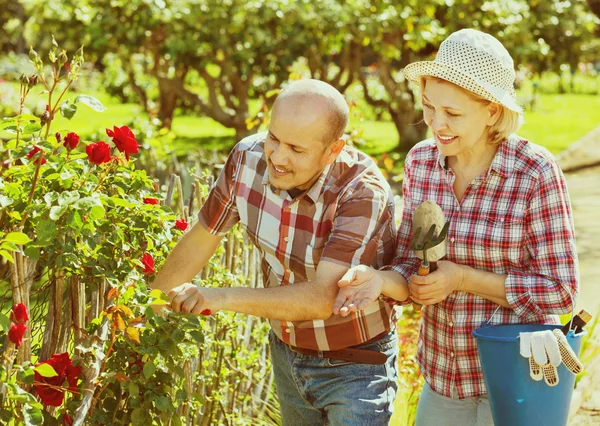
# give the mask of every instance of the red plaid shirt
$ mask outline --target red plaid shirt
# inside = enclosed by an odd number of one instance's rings
[[[473,181],[467,189],[461,202],[457,201],[452,188],[455,177],[432,138],[417,144],[406,157],[403,191],[404,205],[402,221],[398,234],[398,252],[392,268],[408,279],[417,272],[420,261],[408,247],[412,232],[411,225],[415,208],[424,201],[431,200],[440,205],[450,223],[447,239],[447,260],[482,270],[508,275],[505,282],[506,295],[511,308],[501,308],[492,316],[498,305],[486,299],[467,292],[453,292],[442,302],[424,308],[418,345],[417,358],[426,381],[438,393],[449,397],[454,386],[460,398],[475,397],[486,393],[476,342],[470,333],[492,317],[490,324],[531,323],[556,323],[556,315],[570,312],[574,303],[569,294],[576,298],[578,291],[578,264],[571,208],[564,176],[550,153],[545,149],[513,135],[500,146],[488,171]]]
[[[325,260],[350,267],[363,264],[379,268],[392,262],[395,251],[395,237],[394,202],[390,187],[373,161],[361,152],[346,146],[332,165],[328,166],[314,185],[293,200],[286,191],[274,189],[269,183],[267,165],[264,152],[264,141],[267,134],[263,133],[243,139],[233,150],[199,215],[199,220],[208,231],[216,235],[224,235],[240,220],[253,244],[260,250],[263,281],[266,287],[285,286],[314,280],[319,262]],[[365,310],[346,317],[335,315],[324,321],[320,320],[291,322],[270,320],[273,330],[280,339],[291,345],[316,350],[334,350],[360,344],[392,328],[395,323],[395,311],[389,304],[379,301]]]

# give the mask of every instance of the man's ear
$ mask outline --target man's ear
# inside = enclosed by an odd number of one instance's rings
[[[342,137],[329,146],[327,149],[327,164],[332,164],[343,149],[345,145],[345,141]]]

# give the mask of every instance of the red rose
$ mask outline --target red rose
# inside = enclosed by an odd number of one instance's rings
[[[187,229],[188,225],[188,224],[184,219],[180,219],[175,221],[175,228],[180,229],[178,230],[184,231]]]
[[[86,152],[88,156],[89,161],[93,163],[98,165],[104,163],[109,162],[111,158],[110,155],[110,149],[109,145],[104,142],[100,141],[99,142],[93,143],[86,146]]]
[[[16,345],[16,347],[21,347],[23,337],[27,329],[27,327],[24,323],[20,323],[16,324],[11,322],[11,326],[8,332],[8,337],[10,341]]]
[[[72,426],[73,422],[73,421],[72,417],[65,413],[63,416],[63,424],[68,426]]]
[[[75,149],[77,147],[80,142],[80,136],[73,132],[70,132],[65,136],[63,145],[69,150]]]
[[[143,367],[143,363],[141,359],[136,355],[132,356],[128,359],[128,368],[131,372],[134,375],[138,375],[142,373]]]
[[[154,268],[154,266],[155,266],[153,257],[149,254],[148,255],[147,253],[142,256],[142,260],[141,261],[144,267],[143,272],[145,274],[149,274],[154,273],[156,272]]]
[[[143,203],[145,204],[149,204],[154,205],[158,204],[158,200],[154,198],[146,197],[143,198]]]
[[[139,146],[136,139],[134,134],[128,126],[124,126],[120,127],[114,126],[113,129],[114,130],[106,129],[107,136],[111,137],[117,148],[120,152],[124,152],[127,160],[129,160],[129,155],[134,154],[139,152]]]
[[[10,315],[10,319],[17,322],[24,322],[29,320],[29,318],[26,306],[22,303],[17,303],[19,304],[14,305],[12,309],[12,311]]]
[[[44,404],[50,406],[59,406],[63,403],[65,391],[75,392],[77,389],[77,382],[82,369],[73,365],[68,353],[61,354],[53,354],[49,360],[36,364],[36,366],[43,364],[47,364],[53,367],[57,374],[55,377],[43,377],[38,372],[34,372],[35,376],[34,386]],[[66,380],[68,386],[65,390],[64,384]]]
[[[27,158],[30,159],[40,152],[42,152],[42,149],[37,146],[34,146],[32,150],[27,154]],[[46,163],[46,159],[44,158],[42,158],[42,162],[41,163],[42,165]]]

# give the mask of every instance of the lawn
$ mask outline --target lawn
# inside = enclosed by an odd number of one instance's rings
[[[556,94],[540,94],[534,111],[527,110],[525,114],[525,123],[519,132],[520,135],[548,148],[552,152],[557,153],[564,149],[600,124],[600,95]],[[172,147],[179,156],[199,148],[214,149],[227,148],[234,143],[234,131],[223,126],[206,117],[187,115],[176,117],[173,122],[173,131],[176,136]],[[80,104],[78,112],[71,121],[61,117],[57,118],[53,127],[56,130],[68,130],[77,132],[89,138],[96,131],[102,132],[105,127],[129,123],[136,117],[146,117],[140,106],[133,104],[121,104],[103,92],[89,93],[99,98],[107,108],[104,113],[97,113]],[[399,140],[393,123],[384,121],[371,121],[367,120],[359,123],[353,123],[354,127],[364,127],[364,138],[368,144],[362,148],[371,155],[393,150]],[[2,83],[0,87],[0,92],[9,88],[18,92],[18,86],[13,83]],[[32,97],[31,101],[44,102],[40,94]],[[77,95],[73,94],[68,97],[72,99]]]

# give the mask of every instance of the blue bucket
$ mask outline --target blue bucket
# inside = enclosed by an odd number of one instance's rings
[[[575,375],[562,364],[558,368],[559,383],[551,388],[543,381],[535,381],[531,378],[528,359],[520,356],[519,333],[549,330],[562,327],[561,325],[547,324],[514,324],[510,325],[484,326],[473,331],[476,340],[495,426],[566,426],[575,382]],[[586,334],[585,330],[575,335],[570,331],[566,337],[577,356],[581,350],[582,337]]]

